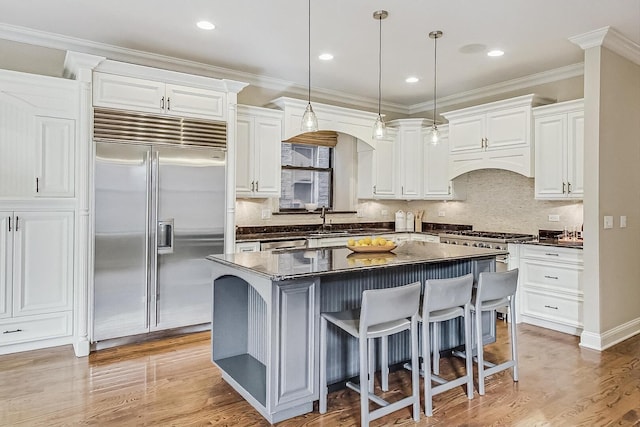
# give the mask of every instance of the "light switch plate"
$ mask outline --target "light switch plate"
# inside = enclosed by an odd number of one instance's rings
[[[603,225],[604,229],[612,229],[613,227],[613,216],[604,216],[604,218]]]
[[[560,220],[560,215],[555,214],[552,214],[548,215],[548,221],[551,222],[559,222]]]
[[[445,211],[438,211],[438,217],[445,217]]]
[[[627,226],[627,217],[626,215],[622,215],[621,217],[620,215],[620,228],[626,228]]]
[[[261,216],[262,219],[267,219],[271,218],[271,210],[269,209],[262,209]]]

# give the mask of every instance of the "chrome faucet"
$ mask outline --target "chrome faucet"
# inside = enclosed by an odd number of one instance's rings
[[[322,230],[325,231],[327,227],[326,224],[326,210],[325,206],[322,206],[321,211],[320,217],[322,220]]]

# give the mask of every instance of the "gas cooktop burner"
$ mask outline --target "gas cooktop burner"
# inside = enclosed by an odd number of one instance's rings
[[[520,240],[530,240],[535,238],[535,236],[526,234],[511,233],[493,232],[483,231],[463,230],[452,232],[445,234],[475,238],[485,238],[505,240],[517,239]]]
[[[459,230],[446,233],[440,235],[440,239],[442,243],[457,244],[468,246],[502,249],[506,249],[506,244],[509,243],[534,240],[537,236],[528,234],[508,233],[465,230]]]

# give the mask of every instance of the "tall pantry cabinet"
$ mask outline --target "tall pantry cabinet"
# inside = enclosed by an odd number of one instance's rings
[[[75,179],[78,124],[79,88],[77,82],[61,79],[0,70],[0,326],[0,354],[73,343],[74,235],[77,196]]]

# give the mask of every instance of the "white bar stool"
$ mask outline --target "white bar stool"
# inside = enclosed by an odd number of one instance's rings
[[[505,272],[486,272],[480,273],[477,288],[472,296],[471,309],[475,316],[477,352],[478,382],[478,390],[480,395],[485,395],[485,378],[496,373],[509,368],[513,368],[513,378],[516,383],[518,378],[517,345],[515,299],[518,277],[518,269],[513,269]],[[509,306],[511,359],[499,364],[492,363],[484,360],[482,333],[482,312],[494,310],[504,306]]]
[[[432,416],[433,410],[433,396],[439,394],[466,383],[468,399],[473,399],[473,369],[471,357],[466,357],[466,374],[451,380],[446,380],[438,376],[440,356],[435,354],[440,349],[434,348],[434,366],[432,371],[430,360],[430,344],[431,340],[430,331],[430,325],[433,324],[434,336],[438,331],[437,326],[439,322],[462,317],[464,322],[465,353],[470,355],[472,336],[470,306],[474,279],[473,274],[447,279],[426,280],[421,313],[422,331],[422,349],[424,385],[425,415]],[[432,381],[439,385],[433,386]]]
[[[361,425],[368,426],[369,422],[407,406],[413,406],[413,420],[419,422],[420,408],[418,345],[418,311],[421,287],[420,281],[399,287],[363,291],[361,309],[321,314],[320,333],[320,366],[319,381],[320,385],[319,412],[323,415],[327,410],[327,352],[326,343],[327,326],[330,322],[359,340],[359,370],[360,386],[348,382],[347,387],[360,393]],[[374,343],[375,338],[384,337],[401,332],[409,329],[411,336],[412,394],[391,404],[373,393],[373,379],[372,352],[370,348]],[[369,412],[369,399],[382,407]],[[382,357],[385,362],[388,357]]]

